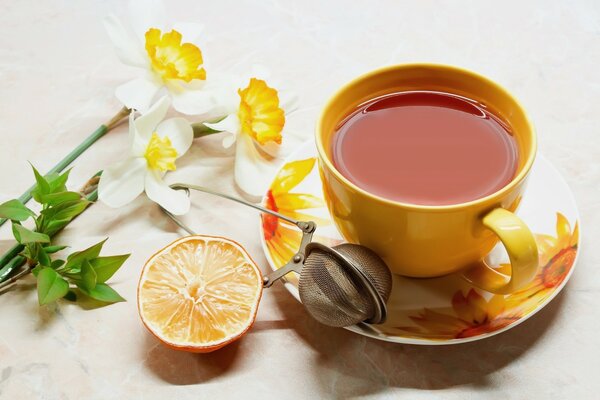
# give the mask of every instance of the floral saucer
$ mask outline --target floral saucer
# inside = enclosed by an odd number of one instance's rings
[[[540,263],[537,275],[527,287],[511,295],[495,295],[472,286],[457,274],[437,278],[419,279],[394,276],[392,293],[388,302],[388,320],[382,325],[373,325],[371,329],[354,326],[346,328],[360,334],[382,340],[400,343],[432,345],[462,343],[486,338],[508,330],[526,320],[550,302],[563,288],[573,272],[577,257],[579,241],[578,213],[574,199],[567,184],[547,159],[538,154],[518,214],[534,232],[539,248]],[[319,225],[313,240],[330,245],[335,245],[343,241],[330,219],[324,203],[314,145],[311,141],[291,155],[276,176],[264,200],[267,207],[299,220],[313,220]],[[271,216],[263,215],[261,227],[263,249],[272,269],[279,268],[289,260],[299,247],[301,233],[295,226]],[[489,265],[497,265],[499,269],[509,268],[507,255],[500,245],[488,257]],[[285,286],[298,301],[298,276],[289,274]]]

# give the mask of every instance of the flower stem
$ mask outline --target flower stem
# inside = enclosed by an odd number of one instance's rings
[[[15,271],[27,260],[24,256],[17,255],[12,258],[4,265],[0,271],[0,282],[4,282],[5,280],[9,279],[10,275]]]
[[[11,278],[5,281],[0,283],[0,294],[2,294],[1,290],[11,285],[21,278],[27,275],[32,271],[32,267],[28,265],[22,270],[22,271],[15,275]]]
[[[130,111],[128,108],[124,107],[107,122],[99,127],[78,146],[54,166],[48,173],[49,174],[62,172],[67,167],[99,139],[116,126],[126,117],[127,117]],[[19,198],[20,201],[25,204],[31,199],[31,192],[37,185],[33,185],[22,194]],[[0,219],[0,227],[8,220],[5,219]]]
[[[11,277],[25,262],[26,258],[18,254],[24,249],[24,245],[16,244],[6,253],[0,257],[0,289],[1,289],[15,282],[20,278],[28,274],[32,270],[31,266],[27,266],[24,270]],[[87,200],[93,203],[98,199],[98,194],[97,187],[102,170],[93,176],[83,187],[79,192],[86,196]]]
[[[213,134],[220,133],[222,132],[208,127],[203,122],[199,122],[197,123],[193,123],[191,124],[193,131],[195,140],[197,138],[198,138],[210,135]],[[215,123],[220,121],[225,118],[222,117],[217,119],[209,122],[214,123]]]
[[[7,251],[1,258],[0,256],[0,268],[4,266],[12,259],[20,253],[24,249],[24,245],[19,244],[15,244],[12,248]],[[2,270],[0,269],[0,282],[3,278],[2,274]]]

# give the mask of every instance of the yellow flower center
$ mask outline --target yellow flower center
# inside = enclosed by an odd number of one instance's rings
[[[169,138],[167,137],[160,138],[156,132],[154,132],[147,146],[144,156],[150,169],[161,171],[163,172],[176,169],[175,161],[177,156],[177,150],[173,147]]]
[[[206,80],[206,70],[202,67],[203,61],[201,50],[193,44],[189,43],[181,43],[182,35],[176,30],[161,35],[161,30],[154,28],[150,28],[145,35],[145,47],[151,62],[153,70],[164,80],[173,79],[177,79],[189,82],[194,79]]]
[[[279,107],[279,102],[278,93],[275,89],[268,87],[265,81],[253,77],[246,88],[242,90],[238,90],[241,100],[238,115],[241,125],[242,132],[250,135],[262,145],[272,140],[280,145],[282,138],[281,133],[285,123],[285,117],[284,110]]]

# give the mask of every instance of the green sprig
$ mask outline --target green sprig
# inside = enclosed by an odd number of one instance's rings
[[[123,107],[108,121],[100,126],[89,136],[55,165],[49,172],[47,176],[60,173],[64,170],[75,160],[98,140],[114,128],[128,116],[130,112],[129,108]],[[25,204],[32,198],[33,194],[32,192],[37,188],[37,179],[36,184],[25,191],[18,199],[21,203]],[[2,217],[0,213],[0,226],[12,219],[10,218]],[[65,176],[63,175],[65,182],[69,174]]]
[[[36,181],[36,185],[31,191],[32,198],[42,206],[39,214],[27,208],[19,199],[10,200],[0,205],[0,217],[12,220],[13,235],[18,243],[2,260],[0,272],[0,282],[5,281],[14,270],[26,260],[26,266],[23,271],[5,283],[11,283],[30,272],[36,277],[39,305],[51,303],[62,297],[73,301],[77,296],[72,289],[77,288],[88,296],[105,303],[125,301],[117,292],[105,283],[123,264],[130,254],[113,256],[99,256],[106,239],[84,250],[71,253],[66,259],[53,259],[53,255],[67,247],[53,244],[51,238],[88,207],[97,196],[94,192],[87,198],[76,192],[67,191],[66,185],[70,170],[61,174],[53,173],[44,177],[32,166]],[[33,230],[22,225],[30,218],[33,222]]]

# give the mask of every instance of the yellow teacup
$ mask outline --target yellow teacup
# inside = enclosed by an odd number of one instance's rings
[[[536,152],[536,138],[534,129],[523,108],[505,89],[484,77],[469,71],[450,66],[426,64],[407,64],[383,68],[357,78],[340,89],[329,101],[322,112],[317,125],[316,136],[320,170],[327,205],[335,223],[346,240],[369,247],[382,257],[394,273],[411,277],[435,277],[459,271],[476,286],[497,293],[510,293],[526,285],[535,275],[538,265],[538,255],[536,243],[530,230],[514,213],[520,201]],[[332,137],[339,122],[365,101],[390,93],[414,90],[433,90],[460,95],[477,101],[485,105],[512,127],[519,151],[518,170],[512,181],[500,190],[483,198],[455,205],[427,206],[402,203],[383,198],[361,189],[344,177],[334,166],[331,160]],[[484,263],[483,259],[500,239],[511,258],[511,277],[499,273]]]

